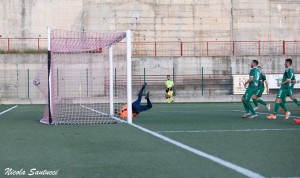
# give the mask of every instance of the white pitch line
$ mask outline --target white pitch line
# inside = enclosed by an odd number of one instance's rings
[[[260,114],[269,115],[270,113],[257,112],[255,113]],[[240,110],[232,110],[235,112],[244,112],[246,111]],[[300,116],[290,116],[290,118],[300,118]],[[278,115],[276,116],[286,116],[284,115],[276,114]]]
[[[192,112],[190,113],[196,113],[197,112],[198,113],[202,111],[196,110],[186,110],[182,111],[178,110],[179,111],[156,111],[154,112],[163,113],[181,113],[190,112],[188,113]],[[205,110],[206,112],[210,111],[211,112],[233,112],[230,110]]]
[[[299,176],[295,177],[297,176],[293,177],[270,177],[273,178],[300,178]]]
[[[190,130],[184,131],[180,130],[176,131],[175,130],[173,131],[157,131],[157,133],[201,133],[218,132],[247,132],[264,131],[300,131],[300,127],[299,129],[293,128],[289,129],[248,129],[232,130]]]
[[[201,157],[208,159],[212,161],[228,168],[235,171],[248,177],[255,178],[263,178],[265,177],[257,173],[247,169],[234,164],[224,160],[196,149],[184,144],[177,141],[171,139],[158,133],[152,131],[136,124],[132,123],[133,124],[128,124],[142,131],[150,134],[158,138],[174,145],[188,151],[193,153]]]
[[[0,115],[4,114],[4,113],[8,112],[13,109],[17,107],[17,105],[14,106],[0,113]]]
[[[198,111],[194,111],[196,110],[192,111],[183,111],[185,112],[181,111],[156,111],[154,112],[165,113],[179,113],[190,112],[188,113],[196,112],[200,112]]]

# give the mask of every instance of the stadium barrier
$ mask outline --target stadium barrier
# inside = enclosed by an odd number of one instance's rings
[[[150,57],[161,56],[255,56],[278,55],[300,55],[300,41],[216,41],[182,42],[164,42],[158,41],[160,42],[132,42],[132,53],[133,57],[142,57],[146,56]],[[0,53],[46,53],[47,45],[47,38],[0,38]],[[125,43],[122,43],[124,47],[125,49]]]
[[[223,74],[209,74],[203,73],[203,70],[192,74],[183,74],[173,70],[171,77],[175,84],[174,91],[175,96],[188,97],[228,96],[233,95],[233,79],[234,77],[229,70]],[[0,100],[15,99],[27,99],[31,101],[37,100],[41,102],[44,98],[42,94],[33,83],[34,78],[39,70],[27,69],[0,69]],[[151,96],[158,98],[163,98],[165,88],[166,74],[152,75],[154,74],[149,75],[145,74],[135,74],[132,76],[133,92],[135,96],[144,82],[148,82],[148,88],[151,92]],[[114,76],[114,84],[119,87],[126,84],[126,77],[118,74]],[[108,97],[109,95],[108,87],[105,87],[103,95]],[[270,94],[275,94],[278,89],[272,89]],[[108,78],[105,78],[106,84],[108,86],[108,82]],[[299,89],[296,89],[296,94],[299,94]],[[147,71],[152,69],[144,69]]]

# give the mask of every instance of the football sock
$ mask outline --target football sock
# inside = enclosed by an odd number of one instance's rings
[[[293,99],[294,103],[296,103],[299,107],[299,103],[297,99],[295,98]]]
[[[258,108],[258,102],[256,98],[252,98],[253,102],[256,108],[257,106]]]
[[[277,103],[275,103],[274,114],[276,115],[280,106],[280,103],[275,102]]]
[[[280,103],[280,106],[285,110],[283,111],[287,112],[287,109],[285,103]]]
[[[246,103],[246,101],[242,101],[243,105],[245,109],[246,113],[249,113],[249,111],[248,107]]]
[[[268,104],[266,102],[260,99],[256,102],[263,104],[262,105],[266,106]]]
[[[252,105],[250,101],[247,102],[248,108],[253,115],[257,114],[256,113],[254,110]]]

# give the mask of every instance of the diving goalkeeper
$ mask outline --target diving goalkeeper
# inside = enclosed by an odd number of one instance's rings
[[[145,82],[144,84],[139,92],[138,97],[138,99],[134,102],[132,104],[132,118],[133,118],[139,115],[140,112],[143,112],[148,110],[152,108],[152,104],[149,97],[149,90],[147,93],[145,97],[146,101],[147,99],[147,103],[146,105],[142,105],[141,103],[142,97],[143,92],[147,84]],[[125,119],[127,119],[128,114],[127,111],[127,105],[128,104],[124,105],[120,111],[115,110],[115,114],[117,114],[121,117]]]

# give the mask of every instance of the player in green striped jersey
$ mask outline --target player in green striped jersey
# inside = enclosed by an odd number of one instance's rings
[[[257,67],[258,66],[258,62],[257,60],[253,60],[251,64],[251,68],[248,81],[244,83],[244,86],[246,89],[245,93],[241,99],[246,112],[242,117],[243,118],[255,118],[258,116],[254,110],[250,100],[254,94],[258,91],[258,86],[259,82],[260,72]],[[247,86],[248,84],[248,88]],[[250,113],[251,111],[251,115]]]
[[[268,111],[270,111],[270,104],[268,104],[263,100],[261,99],[263,92],[264,94],[265,88],[266,87],[267,92],[269,92],[268,83],[266,79],[266,77],[263,73],[262,71],[262,67],[260,66],[258,66],[259,71],[261,72],[260,74],[258,87],[258,91],[254,94],[252,99],[255,106],[254,110],[256,111],[261,109],[259,108],[258,103],[259,103],[267,107]]]
[[[291,85],[288,92],[290,93],[288,95],[292,101],[298,106],[298,110],[300,110],[300,103],[294,96],[294,92],[293,94],[295,83],[296,85],[296,79],[294,74],[291,80]],[[285,103],[286,101],[284,100],[283,102]],[[283,110],[282,107],[281,109]]]
[[[276,119],[276,115],[280,106],[284,109],[285,113],[285,119],[288,119],[291,113],[288,111],[285,105],[285,100],[286,98],[289,94],[289,90],[292,85],[292,83],[291,81],[293,77],[294,73],[294,71],[292,67],[292,60],[290,59],[286,59],[285,62],[285,66],[286,68],[284,73],[283,76],[282,82],[277,85],[280,87],[280,88],[277,93],[275,104],[274,113],[267,116],[268,119]]]

